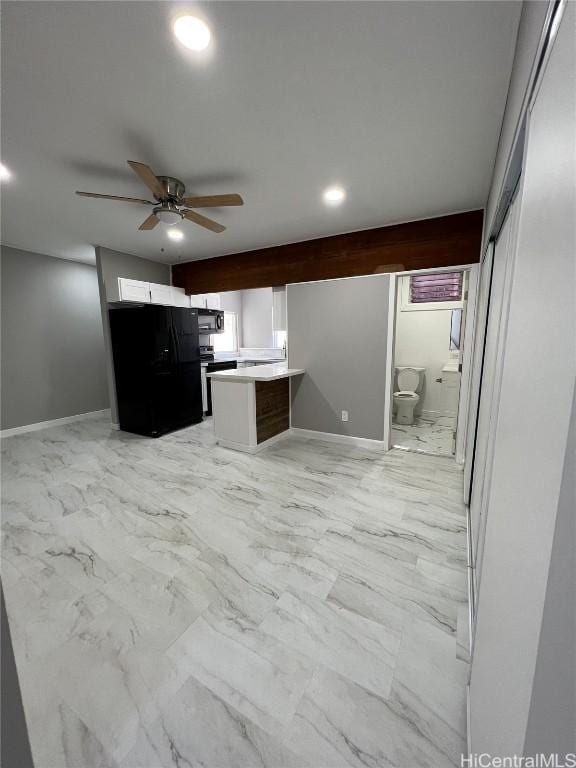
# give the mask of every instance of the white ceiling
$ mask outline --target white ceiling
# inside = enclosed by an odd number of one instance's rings
[[[95,244],[167,262],[196,259],[480,207],[486,202],[510,73],[521,2],[216,2],[198,6],[160,2],[2,2],[2,160],[14,176],[2,189],[2,242],[16,247],[91,262]],[[126,164],[127,159],[148,163],[159,174],[179,176],[186,184],[188,194],[242,193],[245,207],[203,211],[229,227],[223,234],[213,234],[186,222],[182,226],[187,238],[179,245],[167,240],[163,224],[150,233],[137,230],[150,211],[143,206],[77,198],[75,189],[148,198],[147,192]],[[169,21],[182,9],[202,14],[212,27],[214,43],[208,56],[188,53],[173,40]],[[345,185],[349,197],[342,207],[330,210],[321,203],[321,190],[331,182]]]

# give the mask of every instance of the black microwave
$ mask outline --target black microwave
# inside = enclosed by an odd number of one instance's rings
[[[222,333],[224,332],[224,311],[222,310],[199,308],[198,311],[198,322],[199,334],[210,334],[210,335]]]

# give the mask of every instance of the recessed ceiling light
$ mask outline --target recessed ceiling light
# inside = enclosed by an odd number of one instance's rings
[[[330,186],[324,190],[323,195],[323,199],[326,205],[333,206],[338,206],[345,200],[346,196],[346,192],[342,187],[338,186]]]
[[[186,47],[194,51],[201,51],[207,48],[211,40],[211,31],[207,24],[202,20],[196,17],[188,15],[184,15],[177,18],[173,25],[173,32],[177,39]]]
[[[0,181],[5,181],[10,179],[12,174],[11,173],[3,164],[0,164]]]
[[[172,240],[178,242],[182,240],[183,240],[184,236],[183,232],[181,230],[172,228],[172,229],[167,230],[167,236]]]

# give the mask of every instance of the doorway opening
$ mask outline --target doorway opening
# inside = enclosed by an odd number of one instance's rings
[[[460,270],[398,275],[396,282],[392,401],[391,447],[437,455],[455,457],[464,351],[464,335],[468,297],[469,270]]]

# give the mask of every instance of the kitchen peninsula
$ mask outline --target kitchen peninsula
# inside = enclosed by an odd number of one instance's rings
[[[212,379],[212,404],[214,424],[214,433],[218,443],[226,447],[251,453],[255,453],[274,441],[290,428],[290,392],[289,379],[294,376],[300,376],[306,372],[302,369],[289,369],[286,363],[270,365],[262,365],[245,369],[236,369],[212,372],[207,374]]]

